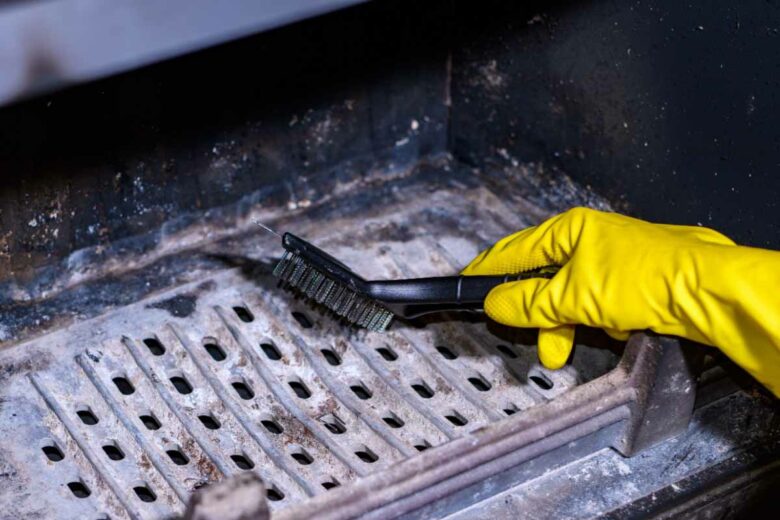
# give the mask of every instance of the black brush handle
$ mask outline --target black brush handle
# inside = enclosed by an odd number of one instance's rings
[[[496,286],[504,283],[531,278],[550,278],[558,271],[557,267],[550,266],[517,274],[486,276],[455,276],[367,282],[371,297],[381,302],[397,315],[410,318],[433,312],[452,310],[469,310],[482,309],[485,297]]]

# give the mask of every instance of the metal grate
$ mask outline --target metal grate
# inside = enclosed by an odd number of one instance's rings
[[[156,518],[182,513],[189,494],[200,486],[243,471],[255,471],[265,480],[272,511],[349,483],[488,424],[519,413],[606,372],[617,360],[611,352],[578,347],[573,364],[553,373],[537,364],[534,344],[469,316],[430,320],[422,326],[396,322],[385,335],[352,331],[276,288],[263,263],[251,268],[233,268],[92,320],[61,329],[3,352],[0,361],[5,380],[0,388],[0,432],[4,438],[0,506],[11,516],[125,517]],[[452,222],[467,222],[477,213],[491,214],[502,203],[488,190],[453,191],[442,189],[369,213],[331,220],[325,233],[314,214],[298,216],[295,231],[317,241],[360,272],[375,277],[418,276],[453,273],[489,241],[540,216],[493,219],[470,241]],[[164,310],[183,297],[197,302],[185,315]],[[277,253],[276,244],[258,235],[259,248]]]

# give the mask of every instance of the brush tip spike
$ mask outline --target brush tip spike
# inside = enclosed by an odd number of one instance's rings
[[[273,271],[273,275],[292,289],[310,301],[323,305],[335,314],[355,325],[377,332],[381,332],[387,329],[393,318],[393,313],[372,299],[355,291],[351,288],[331,278],[326,274],[310,264],[298,254],[287,250]]]

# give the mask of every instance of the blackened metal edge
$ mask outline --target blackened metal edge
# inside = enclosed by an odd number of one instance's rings
[[[280,513],[277,518],[286,519],[311,517],[316,514],[318,518],[386,517],[402,515],[473,484],[493,472],[522,463],[624,420],[626,426],[616,431],[622,432],[605,444],[625,454],[633,454],[646,447],[679,433],[679,425],[688,421],[691,411],[687,401],[695,399],[695,387],[692,376],[677,340],[639,332],[631,337],[619,365],[606,375],[575,388],[553,401],[444,445],[407,460],[387,470],[367,477],[350,486],[338,489]],[[675,404],[682,393],[684,403],[672,422],[676,427],[666,431],[647,427],[646,418],[655,417],[662,409],[662,401]],[[688,382],[670,389],[667,385],[670,379],[681,380],[686,378]]]

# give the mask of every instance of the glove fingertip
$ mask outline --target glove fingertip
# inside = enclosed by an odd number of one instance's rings
[[[616,329],[604,328],[603,330],[612,338],[619,341],[624,341],[628,340],[630,336],[630,332],[620,330]]]
[[[541,364],[549,369],[554,370],[562,368],[568,360],[574,345],[575,325],[562,325],[557,327],[546,329],[540,329],[538,340],[538,353]]]
[[[535,278],[525,280],[506,283],[494,287],[487,296],[484,303],[484,309],[487,315],[493,320],[506,325],[520,327],[531,327],[536,326],[532,319],[532,307],[533,297],[548,281],[547,279]]]

